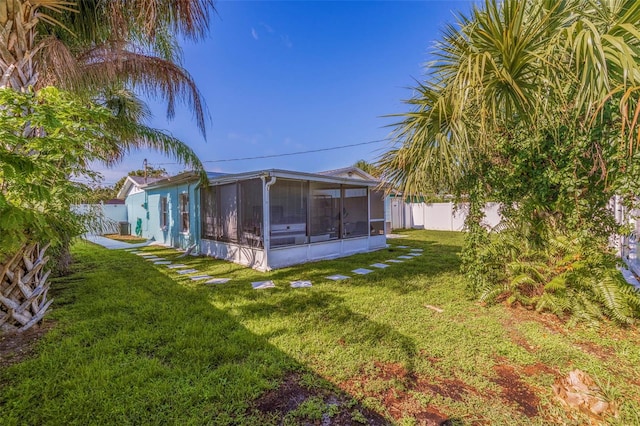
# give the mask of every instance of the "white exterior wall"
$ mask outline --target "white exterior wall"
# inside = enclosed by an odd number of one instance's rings
[[[265,256],[264,249],[241,246],[237,244],[204,239],[202,239],[200,245],[200,254],[225,260],[243,265],[260,271],[264,271],[268,270],[265,260]]]
[[[276,269],[297,264],[337,258],[347,256],[358,253],[368,252],[378,250],[386,247],[386,235],[368,237],[352,238],[335,240],[303,245],[280,247],[269,250],[268,257],[268,262],[270,269]]]
[[[298,264],[347,256],[353,254],[378,250],[386,247],[386,235],[335,240],[310,244],[289,246],[274,248],[269,250],[266,257],[264,249],[260,248],[241,246],[237,244],[202,239],[200,244],[201,254],[237,263],[261,271],[276,269]]]

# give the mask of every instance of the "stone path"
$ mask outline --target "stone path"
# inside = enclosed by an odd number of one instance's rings
[[[139,251],[129,245],[125,251],[126,251],[153,263],[155,265],[163,266],[175,272],[180,275],[184,275],[194,281],[202,281],[206,280],[204,284],[224,284],[232,280],[228,278],[212,277],[184,264],[178,263],[175,264],[170,261],[151,253]],[[411,248],[408,246],[397,246],[394,248],[404,249],[406,253],[399,256],[395,259],[391,259],[384,261],[387,263],[375,263],[370,265],[374,270],[365,268],[358,268],[351,271],[354,275],[365,275],[376,272],[375,269],[385,269],[392,266],[391,264],[403,263],[405,261],[409,261],[423,254],[423,249],[415,248]],[[258,290],[272,288],[276,287],[275,283],[271,280],[267,281],[262,281],[252,282],[252,288]],[[305,288],[312,287],[312,281],[299,280],[290,282],[291,288]],[[337,281],[347,280],[353,277],[348,275],[335,274],[325,277],[330,280]],[[103,237],[105,240],[114,241]]]

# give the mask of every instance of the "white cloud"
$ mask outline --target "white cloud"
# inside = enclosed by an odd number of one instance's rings
[[[257,31],[256,32],[255,28],[251,28],[251,33],[252,37],[256,40],[260,39],[259,38]]]

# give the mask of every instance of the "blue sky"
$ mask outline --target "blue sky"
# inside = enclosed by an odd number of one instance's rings
[[[172,134],[192,147],[210,171],[235,172],[273,168],[313,172],[349,166],[361,159],[373,162],[389,145],[383,142],[316,153],[250,160],[219,162],[229,159],[275,155],[363,143],[387,138],[394,119],[383,116],[408,111],[402,100],[411,97],[411,86],[425,75],[424,66],[444,26],[455,21],[455,13],[469,11],[471,1],[334,1],[219,1],[208,38],[196,44],[184,44],[183,64],[197,82],[211,114],[206,141],[201,135],[188,109],[181,107],[172,121],[166,121],[164,105],[153,100],[149,102],[155,117],[149,124]],[[157,152],[132,152],[124,161],[110,169],[100,168],[106,186],[112,184],[129,171],[141,168],[145,157],[151,165],[166,168],[172,175],[185,168]]]

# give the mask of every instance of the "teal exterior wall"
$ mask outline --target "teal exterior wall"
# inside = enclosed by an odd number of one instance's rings
[[[142,232],[142,236],[146,236],[145,231],[148,227],[148,223],[147,212],[143,205],[145,202],[145,193],[138,193],[127,196],[125,203],[127,210],[127,217],[130,224],[131,235],[136,235],[136,228],[138,220],[141,220]]]
[[[145,189],[144,193],[139,193],[128,196],[125,201],[127,208],[129,221],[131,225],[132,234],[135,234],[137,220],[142,218],[142,236],[168,246],[185,249],[191,245],[195,244],[199,247],[200,237],[200,194],[198,182],[176,185]],[[189,227],[188,232],[182,232],[179,209],[179,195],[186,192],[189,196]],[[165,228],[161,226],[161,197],[167,197],[168,224]]]

